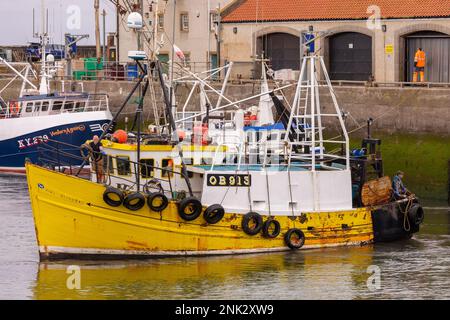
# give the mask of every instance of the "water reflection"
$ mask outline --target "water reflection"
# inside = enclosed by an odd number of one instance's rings
[[[88,263],[80,261],[66,261],[62,263],[40,263],[33,299],[52,299],[56,298],[71,299],[191,299],[226,299],[230,298],[241,299],[280,299],[337,298],[346,299],[353,298],[355,288],[364,287],[367,279],[366,269],[372,262],[373,247],[358,247],[351,248],[297,252],[222,257],[178,258],[159,259],[142,262],[131,261],[127,262],[110,262]],[[81,290],[71,290],[66,287],[67,274],[66,267],[75,264],[81,266]]]
[[[445,210],[426,209],[426,217],[421,232],[408,241],[370,246],[252,255],[192,258],[173,258],[142,261],[99,262],[73,261],[39,263],[32,216],[29,203],[26,180],[22,178],[0,178],[0,299],[316,299],[425,299],[450,299],[450,214]],[[67,277],[66,268],[70,265],[79,265],[81,269],[81,290],[69,290],[66,285]],[[366,283],[369,275],[366,268],[376,264],[381,270],[381,290],[369,291]],[[426,206],[444,206],[440,203]]]

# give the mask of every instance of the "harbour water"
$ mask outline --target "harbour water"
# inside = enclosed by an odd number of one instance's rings
[[[0,177],[0,299],[316,299],[450,299],[450,213],[444,208],[427,208],[425,221],[421,232],[408,241],[370,246],[252,255],[188,258],[170,258],[141,261],[71,261],[39,263],[32,217],[25,178]],[[74,265],[80,267],[80,289],[69,289],[67,285],[68,276],[67,268]],[[380,283],[370,277],[376,274],[380,270]],[[441,205],[433,202],[432,207]]]

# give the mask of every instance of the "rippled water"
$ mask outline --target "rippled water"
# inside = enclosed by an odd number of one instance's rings
[[[366,299],[370,298],[393,299],[427,299],[450,299],[450,213],[445,209],[427,209],[425,223],[420,233],[408,241],[370,246],[294,252],[205,258],[171,258],[142,261],[90,262],[72,261],[39,263],[32,217],[29,202],[26,179],[0,177],[0,299],[209,299]],[[79,265],[81,269],[81,289],[69,290],[66,285],[68,275],[66,271],[69,265]],[[368,290],[367,281],[370,275],[367,271],[373,264],[381,269],[380,289],[374,291]]]

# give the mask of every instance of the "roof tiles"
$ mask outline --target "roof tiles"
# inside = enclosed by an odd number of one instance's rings
[[[375,5],[381,9],[381,18],[416,18],[439,17],[450,17],[450,0],[238,0],[239,3],[230,6],[228,11],[224,12],[223,22],[228,23],[233,22],[278,21],[326,20],[335,20],[366,19],[374,14],[368,9],[370,6]]]

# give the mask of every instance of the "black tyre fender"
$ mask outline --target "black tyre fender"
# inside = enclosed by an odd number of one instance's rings
[[[124,195],[122,191],[120,189],[112,187],[113,186],[108,186],[104,192],[103,195],[103,199],[105,203],[113,207],[118,207],[123,203],[124,199]]]
[[[167,207],[169,203],[168,199],[163,193],[159,192],[153,192],[155,193],[150,193],[147,198],[147,204],[151,210],[156,211],[154,212],[159,212],[163,211]],[[155,200],[160,200],[160,204],[159,205],[155,205]]]
[[[408,217],[411,224],[411,225],[418,226],[423,222],[424,218],[424,211],[421,205],[417,203],[414,203],[408,211]]]
[[[265,221],[262,228],[262,233],[264,237],[269,238],[275,238],[280,234],[281,230],[281,226],[279,222],[277,220],[273,219],[269,219]],[[273,231],[269,230],[273,227]]]
[[[178,212],[181,218],[186,221],[192,221],[199,217],[202,211],[202,205],[200,201],[196,198],[194,197],[187,197],[179,202],[178,208]]]
[[[210,206],[204,211],[203,216],[204,220],[209,224],[215,224],[222,220],[224,216],[225,212],[224,208],[219,204],[214,204]]]
[[[293,228],[288,230],[284,237],[285,243],[289,248],[294,250],[299,249],[304,245],[305,241],[305,236],[303,232],[299,229]],[[297,239],[293,238],[297,236]]]
[[[143,194],[136,192],[132,192],[127,195],[124,199],[123,204],[126,208],[132,211],[136,211],[144,207],[145,203],[145,198]]]
[[[261,230],[263,226],[263,220],[260,214],[259,214],[255,212],[250,212],[246,214],[245,214],[243,218],[242,219],[241,226],[242,228],[245,233],[252,236],[258,234]],[[252,221],[254,225],[254,226],[249,225]]]

